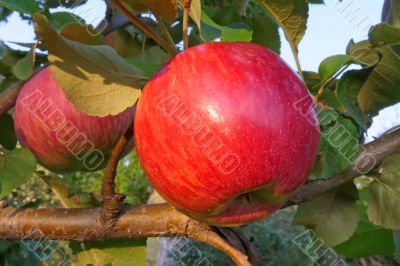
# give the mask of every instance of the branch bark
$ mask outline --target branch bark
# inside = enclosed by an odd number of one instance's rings
[[[188,30],[189,16],[191,5],[192,0],[185,0],[184,2],[183,21],[183,36],[184,50],[187,50],[189,46],[188,35]]]
[[[342,173],[329,179],[316,181],[304,185],[298,192],[293,195],[285,206],[288,206],[296,204],[300,204],[304,202],[309,201],[332,189],[352,180],[357,177],[367,173],[379,166],[385,158],[400,152],[400,127],[385,134],[380,138],[363,146],[361,146],[359,155],[352,165]]]
[[[193,239],[210,245],[228,254],[237,265],[246,266],[251,265],[245,255],[230,245],[209,226],[194,220],[177,211],[172,207],[166,204],[159,204],[157,205],[144,205],[133,207],[129,207],[125,206],[122,210],[121,214],[113,227],[109,230],[100,219],[95,219],[103,211],[102,208],[78,209],[16,209],[12,207],[6,207],[0,211],[0,239],[5,240],[39,240],[43,239],[89,241],[122,238],[132,238],[166,236],[177,236],[188,237]]]
[[[11,86],[1,93],[0,94],[0,117],[8,111],[15,105],[17,97],[23,85],[23,82],[18,82],[11,85]]]
[[[102,189],[101,189],[103,201],[103,210],[101,214],[101,218],[103,222],[109,228],[113,227],[117,220],[119,214],[122,209],[125,195],[119,194],[115,192],[115,179],[117,172],[118,163],[123,153],[129,142],[133,136],[133,125],[128,128],[125,134],[121,137],[116,145],[113,149],[104,174],[102,184]]]

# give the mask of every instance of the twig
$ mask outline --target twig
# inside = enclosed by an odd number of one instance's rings
[[[7,89],[1,93],[0,94],[0,117],[4,114],[14,106],[16,102],[17,97],[24,83],[20,81],[13,84]]]
[[[125,195],[115,193],[115,179],[117,172],[118,163],[128,143],[131,139],[133,135],[133,125],[128,128],[125,134],[121,137],[116,145],[113,149],[109,158],[105,172],[103,178],[101,191],[104,205],[103,207],[103,211],[101,215],[101,219],[108,227],[112,227],[114,225],[123,206],[123,200],[125,199]]]
[[[189,45],[188,40],[188,28],[189,16],[191,5],[191,0],[185,0],[184,4],[183,19],[183,36],[184,50],[188,49]]]
[[[352,165],[342,173],[334,177],[325,180],[315,181],[303,186],[297,193],[292,196],[286,206],[289,206],[295,204],[300,204],[304,202],[309,201],[326,192],[344,183],[348,182],[361,175],[369,172],[379,166],[384,159],[392,155],[400,152],[400,128],[397,128],[386,133],[380,138],[372,142],[361,147],[359,155]]]
[[[136,26],[148,35],[162,47],[167,51],[172,54],[174,54],[178,53],[178,52],[175,46],[172,46],[155,32],[138,18],[135,16],[117,0],[111,0],[111,3],[123,14]]]
[[[133,207],[124,207],[119,218],[114,227],[108,230],[106,226],[96,218],[98,214],[102,212],[102,208],[78,209],[17,209],[10,207],[0,210],[0,239],[5,240],[16,240],[20,239],[29,240],[40,240],[44,239],[63,240],[89,241],[122,238],[133,238],[167,236],[178,236],[189,237],[193,239],[213,246],[228,254],[237,265],[244,266],[250,265],[245,255],[231,246],[208,226],[197,221],[193,220],[177,211],[169,205],[165,204],[160,204],[156,205],[145,205]]]
[[[122,28],[132,23],[130,21],[126,16],[119,15],[121,16],[114,16],[110,19],[109,23],[105,18],[97,27],[97,31],[101,31],[102,35],[105,36],[113,32],[118,29]]]

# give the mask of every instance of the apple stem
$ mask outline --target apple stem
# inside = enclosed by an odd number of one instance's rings
[[[103,206],[103,210],[101,214],[101,220],[110,228],[114,226],[121,210],[123,206],[123,202],[125,198],[125,195],[115,193],[115,179],[117,172],[118,163],[128,143],[133,136],[133,125],[128,128],[125,134],[121,137],[116,145],[113,149],[111,153],[103,178],[101,192],[104,204]]]
[[[122,4],[117,0],[111,0],[111,3],[123,14],[137,27],[141,30],[148,35],[162,47],[167,51],[172,54],[177,54],[178,52],[177,48],[176,47],[171,45],[165,40],[161,37],[147,25],[140,20],[139,18],[134,15]]]
[[[184,50],[188,49],[189,45],[188,36],[188,28],[189,16],[191,5],[191,0],[185,0],[184,4],[183,19],[183,38]]]

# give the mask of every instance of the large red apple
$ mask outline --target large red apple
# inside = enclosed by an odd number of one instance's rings
[[[112,149],[118,140],[133,123],[134,108],[130,108],[115,116],[98,117],[90,116],[78,111],[66,97],[62,89],[52,77],[51,70],[47,66],[24,85],[17,99],[14,117],[15,127],[18,139],[22,146],[28,147],[36,156],[39,162],[47,168],[56,172],[85,171],[98,170],[105,166]]]
[[[308,110],[314,104],[305,86],[295,73],[274,53],[258,45],[250,43],[209,43],[194,47],[177,55],[154,76],[146,86],[139,100],[135,117],[135,142],[139,158],[146,173],[156,189],[164,198],[178,209],[192,217],[213,224],[230,226],[243,224],[268,215],[280,208],[291,194],[305,182],[314,164],[318,152],[319,138],[318,122],[313,108]]]

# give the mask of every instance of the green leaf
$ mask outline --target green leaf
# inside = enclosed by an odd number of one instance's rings
[[[48,185],[59,200],[64,208],[89,208],[94,206],[95,205],[91,203],[89,195],[87,198],[90,200],[85,201],[80,198],[76,196],[71,195],[71,194],[67,187],[66,187],[64,179],[59,177],[55,176],[40,175],[40,176],[44,182]]]
[[[361,111],[367,115],[373,116],[378,114],[379,111],[384,108],[395,104],[400,101],[400,58],[393,50],[399,46],[391,47],[385,46],[372,48],[370,43],[366,41],[355,44],[351,42],[348,47],[347,52],[350,55],[358,62],[367,66],[374,66],[373,70],[359,92],[358,99]]]
[[[367,129],[368,118],[363,114],[360,108],[358,100],[358,95],[360,91],[366,80],[367,80],[372,69],[365,69],[361,70],[354,70],[346,72],[342,77],[337,84],[337,97],[341,104],[346,107],[348,114],[356,121],[358,125],[365,130]]]
[[[87,242],[83,243],[75,242],[70,242],[70,247],[72,248],[74,256],[72,263],[73,266],[101,265],[124,266],[128,265],[133,266],[141,266],[146,265],[146,244],[145,239],[118,239],[114,240],[109,240],[105,242],[97,241],[99,242]]]
[[[293,221],[296,224],[304,225],[314,231],[317,236],[321,238],[326,246],[334,246],[343,242],[350,238],[356,229],[359,218],[356,202],[357,196],[357,190],[353,184],[348,184],[328,192],[320,196],[309,202],[300,205]]]
[[[335,111],[327,110],[318,110],[318,117],[320,121],[321,129],[319,160],[318,167],[320,168],[314,169],[311,179],[325,179],[340,173],[341,172],[351,165],[357,156],[358,152],[359,144],[357,130],[356,126],[350,120],[338,115]]]
[[[82,23],[75,22],[73,23],[69,23],[62,28],[60,32],[61,35],[66,38],[70,40],[85,44],[92,45],[99,45],[103,44],[103,36],[100,34],[94,34],[96,33],[96,29],[91,25],[82,24]]]
[[[253,31],[252,42],[257,43],[266,47],[272,50],[278,54],[280,54],[281,43],[280,39],[279,30],[277,24],[273,20],[273,19],[268,16],[259,14],[254,14],[251,18],[247,18],[250,24]]]
[[[308,11],[308,5],[306,1],[302,0],[289,0],[285,1],[279,0],[256,0],[264,9],[272,15],[276,21],[282,28],[289,43],[291,43],[292,48],[297,54],[297,47],[304,35],[306,30],[307,25]]]
[[[10,67],[10,68],[14,66],[19,60],[23,58],[25,54],[24,54],[20,51],[14,50],[6,46],[2,53],[1,62],[6,66]]]
[[[134,105],[140,93],[140,87],[139,71],[129,64],[122,58],[111,48],[107,46],[95,46],[87,45],[68,40],[58,34],[43,15],[35,15],[35,31],[44,41],[49,52],[49,61],[52,63],[50,67],[54,78],[63,89],[67,97],[74,105],[79,110],[87,114],[95,116],[100,116],[115,115]]]
[[[32,76],[35,64],[35,45],[26,55],[26,56],[18,61],[11,69],[13,74],[20,80],[26,81],[27,80]]]
[[[400,210],[399,206],[400,192],[400,155],[395,155],[386,159],[385,159],[381,166],[377,175],[373,176],[374,180],[369,187],[369,192],[367,213],[371,222],[384,228],[398,230],[400,229]]]
[[[376,46],[382,46],[387,45],[396,44],[400,43],[400,29],[385,23],[382,23],[377,25],[372,28],[369,34],[369,39],[371,43],[372,44]]]
[[[7,113],[0,117],[0,126],[1,124],[0,131],[0,145],[1,145],[7,149],[10,150],[14,149],[17,143],[17,138],[15,132],[14,126],[14,122],[12,116]]]
[[[366,202],[362,201],[357,202],[360,218],[357,228],[354,234],[345,242],[334,247],[334,250],[340,254],[346,257],[355,259],[356,258],[360,258],[374,256],[393,256],[394,250],[392,231],[376,226],[369,222],[368,218],[366,214],[365,209]]]
[[[317,93],[317,90],[314,88],[318,87],[317,85],[321,84],[321,79],[319,74],[315,72],[309,71],[303,71],[304,79],[305,77],[305,82],[311,93],[313,94]]]
[[[62,28],[69,24],[74,23],[79,23],[82,25],[86,25],[86,24],[83,19],[76,15],[72,13],[68,12],[54,12],[49,15],[49,18],[52,24],[57,31],[61,31]]]
[[[34,14],[40,12],[41,10],[39,6],[39,2],[38,1],[28,0],[17,0],[19,1],[13,0],[3,0],[1,1],[0,2],[0,6],[2,6],[20,13],[29,14],[33,15]]]
[[[354,43],[352,39],[347,48],[347,54],[352,56],[354,61],[366,67],[371,67],[376,65],[379,61],[381,56],[379,54],[376,50],[372,48],[370,43],[368,42],[370,41],[363,41],[358,43]]]
[[[141,70],[146,77],[150,77],[159,69],[166,63],[171,59],[171,55],[167,53],[158,46],[154,46],[141,53],[132,58],[127,59],[127,63],[128,62]]]
[[[36,168],[36,161],[33,155],[26,149],[17,149],[5,154],[0,154],[0,198],[7,196],[14,189],[20,186],[32,176]]]
[[[321,77],[322,82],[324,82],[330,79],[344,67],[353,63],[353,57],[348,55],[335,55],[329,57],[322,61],[319,67],[319,73]]]
[[[204,41],[210,42],[220,38],[222,41],[229,42],[241,42],[239,41],[247,42],[251,41],[252,37],[252,31],[248,25],[242,22],[232,24],[228,26],[221,26],[216,24],[203,10],[201,20],[201,36],[206,40]]]

